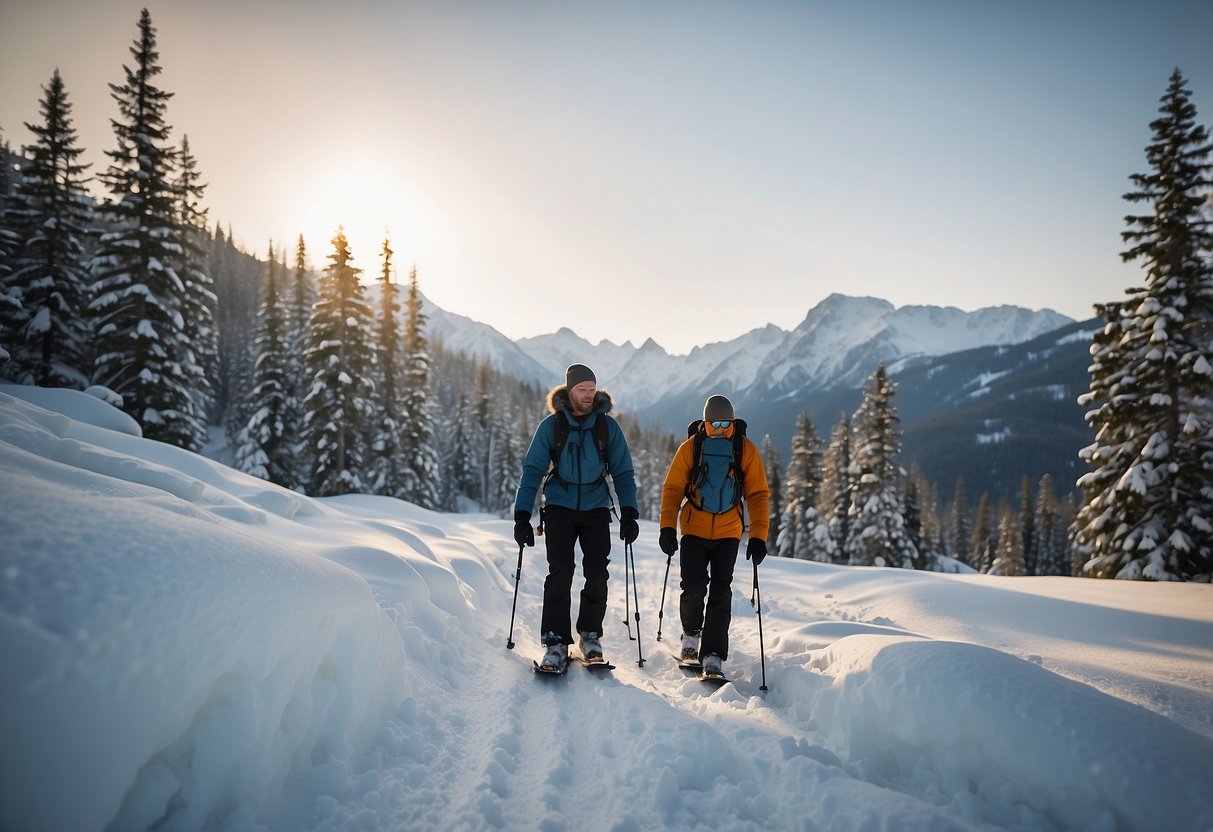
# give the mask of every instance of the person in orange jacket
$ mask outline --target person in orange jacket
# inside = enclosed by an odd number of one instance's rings
[[[681,530],[681,592],[679,608],[682,630],[681,658],[701,661],[705,674],[723,675],[721,665],[728,656],[728,630],[731,619],[731,585],[736,559],[745,527],[745,510],[749,515],[749,540],[745,555],[757,565],[765,558],[769,519],[769,488],[759,449],[745,435],[745,421],[735,419],[732,403],[723,395],[711,395],[704,404],[703,419],[688,426],[688,439],[678,448],[664,481],[660,515],[660,549],[670,557],[680,548],[675,526]]]

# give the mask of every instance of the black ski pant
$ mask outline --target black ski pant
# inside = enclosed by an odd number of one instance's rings
[[[700,659],[709,654],[716,654],[723,660],[728,658],[728,631],[731,621],[732,581],[740,540],[731,538],[711,540],[695,536],[687,535],[682,537],[679,551],[681,576],[680,617],[684,634],[701,632]]]
[[[549,571],[544,586],[541,639],[544,643],[561,642],[571,644],[573,640],[570,628],[571,612],[571,592],[575,569],[574,546],[579,542],[582,552],[582,569],[585,582],[580,594],[580,602],[576,628],[578,632],[588,631],[602,634],[607,604],[608,567],[611,544],[610,531],[610,511],[606,507],[583,511],[550,505],[544,508],[544,533]]]

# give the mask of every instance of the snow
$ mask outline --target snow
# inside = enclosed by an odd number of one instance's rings
[[[0,387],[0,656],[4,777],[0,779],[0,829],[39,830],[755,829],[1209,829],[1213,807],[1204,796],[1213,755],[1213,586],[1196,584],[997,577],[838,566],[772,557],[761,566],[763,642],[749,601],[753,571],[740,560],[734,588],[730,684],[715,689],[683,676],[666,647],[677,642],[675,577],[666,597],[663,644],[653,640],[665,568],[654,524],[644,523],[635,549],[641,641],[628,640],[619,552],[603,644],[618,670],[602,679],[574,665],[563,679],[532,674],[544,570],[540,550],[527,550],[520,578],[513,651],[506,650],[517,557],[509,522],[485,515],[444,515],[380,496],[311,499],[234,471],[212,460],[131,434],[95,395]]]

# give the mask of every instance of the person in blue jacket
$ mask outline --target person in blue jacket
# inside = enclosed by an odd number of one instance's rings
[[[607,480],[608,474],[614,485],[620,508],[620,539],[629,545],[638,535],[638,509],[633,467],[628,444],[618,424],[608,415],[614,406],[608,392],[597,388],[594,372],[583,364],[572,364],[566,370],[565,384],[551,389],[547,401],[550,413],[537,427],[526,454],[515,501],[514,537],[519,546],[534,546],[534,531],[530,523],[537,496],[543,496],[539,533],[545,537],[549,573],[545,579],[540,637],[546,653],[540,664],[546,669],[563,669],[568,660],[567,646],[571,643],[571,592],[575,568],[574,545],[580,543],[584,578],[576,627],[582,656],[588,660],[601,660],[604,654],[600,643],[606,611],[612,499]]]

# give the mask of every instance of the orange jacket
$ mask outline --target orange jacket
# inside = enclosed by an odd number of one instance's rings
[[[685,492],[691,475],[694,438],[690,437],[679,447],[669,468],[663,487],[660,517],[660,527],[677,527],[683,535],[691,535],[710,540],[732,538],[740,539],[743,531],[743,522],[740,508],[716,515],[696,509],[687,501],[684,505]],[[742,468],[745,505],[749,515],[749,533],[752,538],[766,540],[769,529],[769,490],[765,470],[760,453],[748,436],[744,440],[742,456]],[[728,436],[735,429],[730,426]]]

